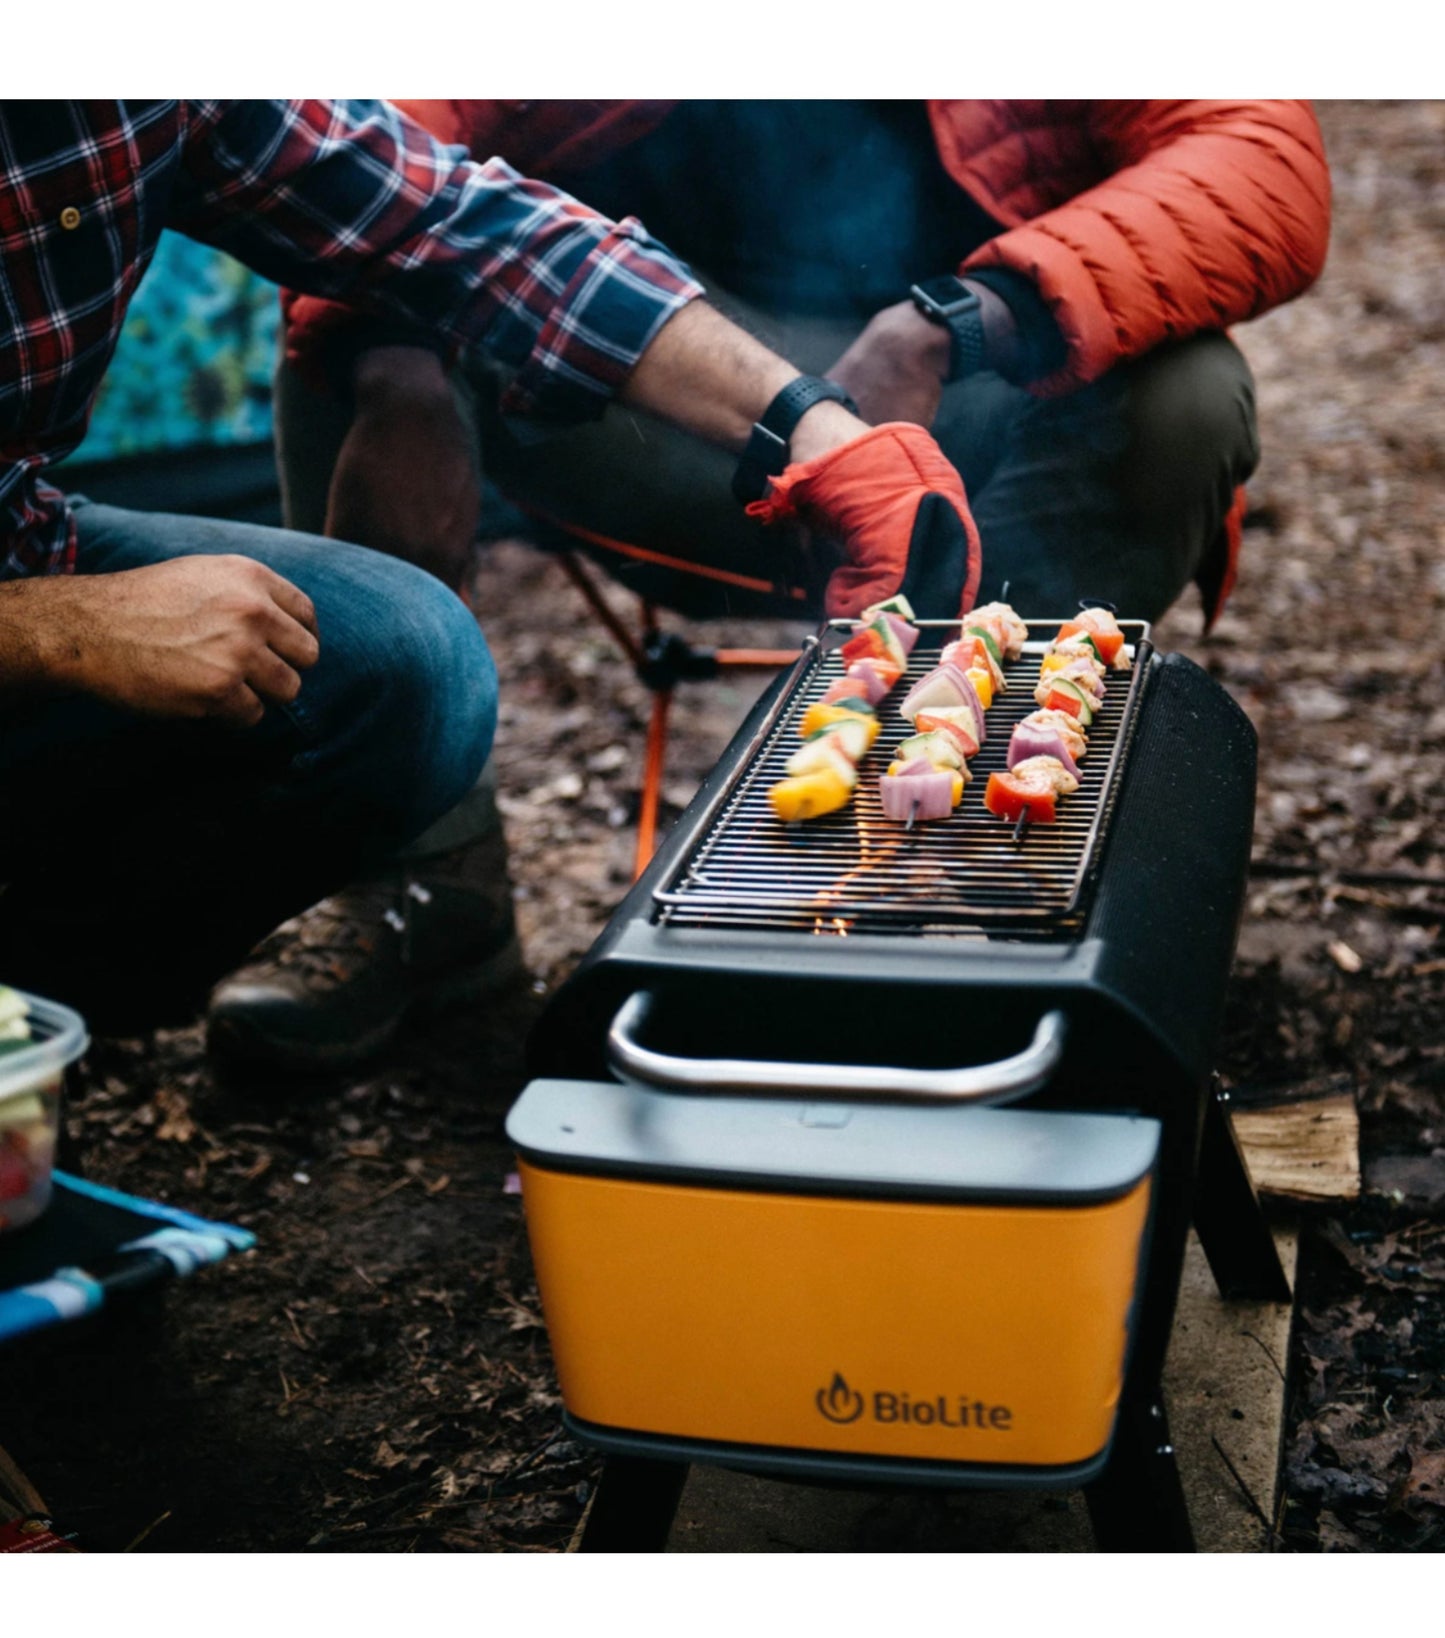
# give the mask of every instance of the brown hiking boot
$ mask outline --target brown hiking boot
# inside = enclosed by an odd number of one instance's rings
[[[361,1063],[390,1042],[406,1019],[429,1015],[477,998],[518,977],[523,969],[513,913],[504,836],[491,805],[492,821],[482,835],[440,854],[400,862],[385,873],[332,896],[282,925],[259,946],[248,963],[214,988],[208,1014],[208,1044],[217,1054],[292,1069],[346,1068]]]

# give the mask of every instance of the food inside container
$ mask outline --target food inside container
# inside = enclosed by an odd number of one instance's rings
[[[85,1051],[89,1041],[83,1019],[68,1008],[0,985],[0,1233],[25,1227],[42,1214],[50,1200],[64,1070]]]

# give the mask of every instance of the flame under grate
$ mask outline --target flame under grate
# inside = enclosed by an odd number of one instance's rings
[[[658,920],[665,925],[793,930],[826,935],[857,933],[1066,936],[1076,931],[1128,741],[1145,665],[1106,677],[1107,696],[1090,729],[1079,791],[1059,801],[1057,822],[1028,826],[1020,836],[982,806],[989,773],[1004,768],[1013,727],[1038,706],[1033,697],[1041,659],[1060,621],[1029,621],[1030,639],[1020,660],[1005,665],[1008,686],[986,712],[987,738],[969,765],[973,778],[950,819],[915,824],[911,829],[883,817],[877,781],[899,743],[914,731],[897,709],[909,687],[936,664],[940,643],[958,632],[956,622],[929,623],[904,676],[880,705],[881,733],[863,763],[853,801],[845,810],[791,826],[779,822],[766,799],[769,786],[786,776],[786,762],[800,743],[797,726],[802,715],[844,671],[839,649],[849,630],[831,628],[776,707],[759,744],[717,800],[697,846],[667,885],[654,894]],[[1137,661],[1147,656],[1147,624],[1120,622]]]

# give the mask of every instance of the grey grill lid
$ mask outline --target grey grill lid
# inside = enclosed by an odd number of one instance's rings
[[[552,1170],[627,1177],[644,1182],[689,1181],[703,1186],[856,1196],[1082,1205],[1114,1199],[1130,1191],[1153,1167],[1159,1147],[1160,1124],[1142,1116],[1020,1109],[952,1108],[787,1102],[660,1093],[609,1082],[537,1079],[528,1086],[507,1119],[507,1135],[526,1160]]]

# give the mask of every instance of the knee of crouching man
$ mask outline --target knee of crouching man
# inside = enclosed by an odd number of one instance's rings
[[[497,721],[497,675],[494,661],[474,616],[455,594],[430,577],[417,576],[422,585],[412,584],[405,603],[388,611],[391,621],[382,676],[373,672],[374,735],[380,743],[382,799],[395,808],[396,827],[409,840],[458,803],[479,777],[490,751]]]
[[[1130,438],[1124,477],[1133,502],[1140,511],[1158,510],[1174,515],[1196,503],[1227,505],[1234,492],[1255,470],[1260,456],[1253,378],[1246,360],[1226,335],[1210,332],[1150,355],[1134,366],[1129,391]]]
[[[497,722],[498,679],[494,660],[473,614],[453,593],[444,591],[433,630],[426,635],[425,652],[415,674],[416,686],[426,697],[417,701],[416,719],[407,731],[416,733],[418,757],[415,797],[418,808],[427,808],[418,830],[455,805],[475,785],[490,752]]]

